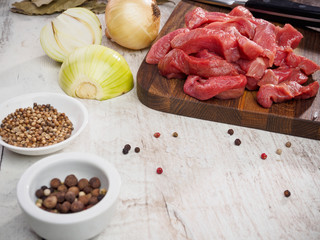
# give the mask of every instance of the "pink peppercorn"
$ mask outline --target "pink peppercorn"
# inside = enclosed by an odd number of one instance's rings
[[[261,159],[265,160],[267,157],[268,156],[264,153],[261,154]]]
[[[162,174],[163,173],[163,169],[160,167],[158,167],[156,172],[158,173],[156,174]]]
[[[160,134],[161,133],[158,132],[154,133],[154,137],[157,138],[161,137],[160,136]]]

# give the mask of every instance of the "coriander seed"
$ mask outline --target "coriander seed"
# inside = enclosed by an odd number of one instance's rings
[[[287,142],[286,142],[285,146],[288,148],[292,147],[291,146],[291,142],[289,141]]]

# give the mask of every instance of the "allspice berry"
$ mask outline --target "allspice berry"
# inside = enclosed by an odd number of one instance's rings
[[[71,207],[71,203],[67,201],[63,202],[61,205],[60,203],[59,209],[61,213],[67,213],[69,212]]]
[[[56,207],[57,203],[57,197],[53,195],[48,196],[45,200],[44,198],[43,205],[44,206],[49,209],[52,209]]]
[[[71,203],[73,203],[75,199],[76,196],[75,196],[74,192],[70,191],[68,191],[65,195],[65,200]]]
[[[68,189],[66,185],[62,184],[56,189],[60,192],[67,192]]]
[[[92,196],[89,200],[88,204],[90,205],[94,205],[94,204],[98,203],[98,198],[94,196]]]
[[[87,194],[91,193],[92,189],[93,191],[92,187],[88,186],[87,186],[82,190]]]
[[[91,191],[92,196],[93,196],[97,197],[100,193],[100,189],[98,188],[94,189]]]
[[[68,190],[68,192],[71,191],[75,194],[76,198],[77,197],[80,191],[78,187],[76,186],[72,186],[74,187],[70,187]]]
[[[58,203],[60,203],[64,202],[65,198],[65,192],[55,192],[54,194],[57,198]]]
[[[87,179],[83,178],[79,180],[78,184],[78,188],[81,190],[82,190],[86,187],[89,186],[89,181]]]
[[[82,195],[84,196],[80,196],[78,199],[78,201],[80,201],[85,205],[87,205],[89,201],[89,199],[87,195]]]
[[[44,191],[42,189],[38,189],[35,194],[37,198],[42,198],[44,195]]]
[[[55,189],[57,189],[61,184],[61,183],[60,179],[56,178],[53,178],[50,182],[50,186]]]
[[[95,189],[96,188],[100,188],[101,184],[100,179],[96,177],[92,177],[89,181],[90,186]]]
[[[71,205],[70,211],[71,210],[73,212],[78,212],[83,210],[84,208],[84,204],[80,201],[74,201]]]
[[[76,176],[73,174],[69,175],[65,178],[64,184],[68,187],[76,186],[78,184],[78,180]]]

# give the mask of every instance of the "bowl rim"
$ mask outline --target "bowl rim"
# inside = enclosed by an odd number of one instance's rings
[[[40,147],[32,148],[21,147],[12,145],[7,143],[2,140],[2,137],[0,137],[0,145],[1,145],[15,152],[24,154],[33,153],[39,152],[39,155],[50,153],[57,150],[61,149],[62,146],[67,144],[79,135],[83,130],[86,126],[88,122],[88,111],[86,107],[78,100],[74,98],[67,95],[61,93],[45,92],[40,92],[36,93],[32,93],[20,95],[9,99],[0,104],[0,109],[3,109],[4,106],[8,106],[12,102],[21,100],[26,99],[40,97],[48,97],[49,101],[53,97],[58,97],[66,100],[76,105],[80,108],[83,118],[83,123],[78,130],[72,133],[70,137],[58,143],[52,145]],[[4,119],[0,119],[1,122]]]
[[[24,212],[42,222],[53,224],[71,224],[83,222],[102,214],[112,206],[116,201],[120,192],[121,184],[121,178],[116,168],[102,157],[90,153],[82,152],[69,152],[67,153],[61,153],[52,155],[44,158],[36,162],[27,169],[22,175],[17,185],[17,199],[20,206]],[[74,161],[90,164],[100,169],[107,177],[109,181],[109,185],[106,196],[97,204],[90,208],[79,212],[63,214],[53,213],[40,209],[30,197],[30,181],[35,174],[39,174],[42,170],[47,168],[54,164],[62,164],[67,161]]]

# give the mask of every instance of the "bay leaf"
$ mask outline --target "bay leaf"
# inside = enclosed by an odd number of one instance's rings
[[[90,10],[96,14],[101,14],[105,12],[107,1],[91,0],[87,0],[86,2],[81,5],[81,7],[82,7],[86,8]]]
[[[16,2],[12,4],[12,8],[10,9],[12,12],[24,14],[29,15],[40,15],[51,14],[59,12],[61,12],[68,9],[68,8],[77,7],[84,3],[87,0],[73,0],[69,1],[63,0],[56,0],[51,3],[52,4],[44,5],[38,7],[30,1],[28,0],[24,0],[20,2]]]
[[[157,4],[160,5],[164,4],[168,2],[173,3],[175,6],[175,2],[170,0],[156,0]]]
[[[40,6],[49,4],[55,0],[32,0],[30,1],[38,7],[40,7]]]

